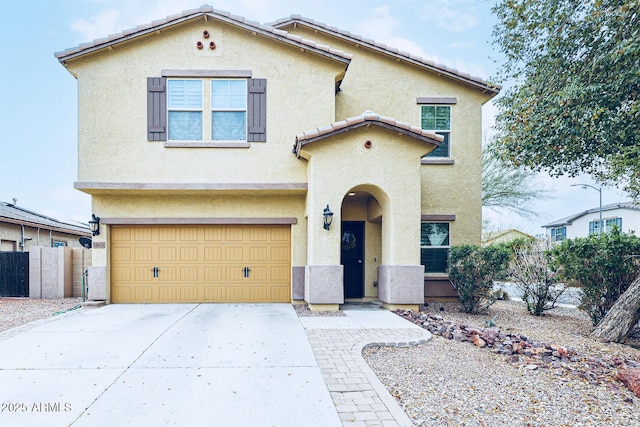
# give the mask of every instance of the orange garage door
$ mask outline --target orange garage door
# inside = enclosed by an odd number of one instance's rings
[[[111,301],[115,303],[236,302],[290,302],[290,226],[233,226],[227,225],[177,226],[115,226],[111,226]]]

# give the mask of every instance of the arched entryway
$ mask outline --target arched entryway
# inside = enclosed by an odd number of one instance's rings
[[[362,185],[352,188],[343,198],[341,209],[341,264],[343,268],[343,284],[345,300],[378,300],[378,271],[382,258],[382,206],[375,194],[382,199],[387,198],[378,187]]]

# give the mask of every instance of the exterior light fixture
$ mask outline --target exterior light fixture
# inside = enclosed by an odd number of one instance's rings
[[[98,217],[94,214],[92,214],[92,218],[88,223],[94,237],[95,236],[100,234],[99,230],[100,226],[100,217]]]
[[[323,211],[324,223],[324,229],[329,230],[332,222],[333,216],[333,211],[332,213],[330,209],[328,203],[326,207]]]

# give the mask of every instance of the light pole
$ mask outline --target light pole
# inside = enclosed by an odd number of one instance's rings
[[[599,187],[599,188],[589,184],[573,184],[570,186],[579,186],[585,189],[589,187],[598,191],[599,193],[599,233],[602,233],[603,231],[604,226],[602,216],[602,187]]]

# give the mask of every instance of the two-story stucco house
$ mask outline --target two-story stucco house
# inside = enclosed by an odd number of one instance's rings
[[[498,93],[498,89],[482,80],[296,15],[265,26],[208,6],[204,6],[55,54],[78,82],[79,112],[79,168],[76,188],[91,195],[94,214],[100,218],[100,234],[94,237],[90,297],[115,302],[303,302],[315,310],[337,309],[346,299],[382,301],[385,305],[413,307],[446,288],[447,253],[450,245],[481,242],[481,106]]]
[[[583,237],[602,232],[608,232],[616,225],[623,233],[631,233],[640,232],[640,205],[629,201],[605,205],[594,208],[554,221],[542,226],[546,230],[546,234],[552,241],[559,242],[568,239]]]

